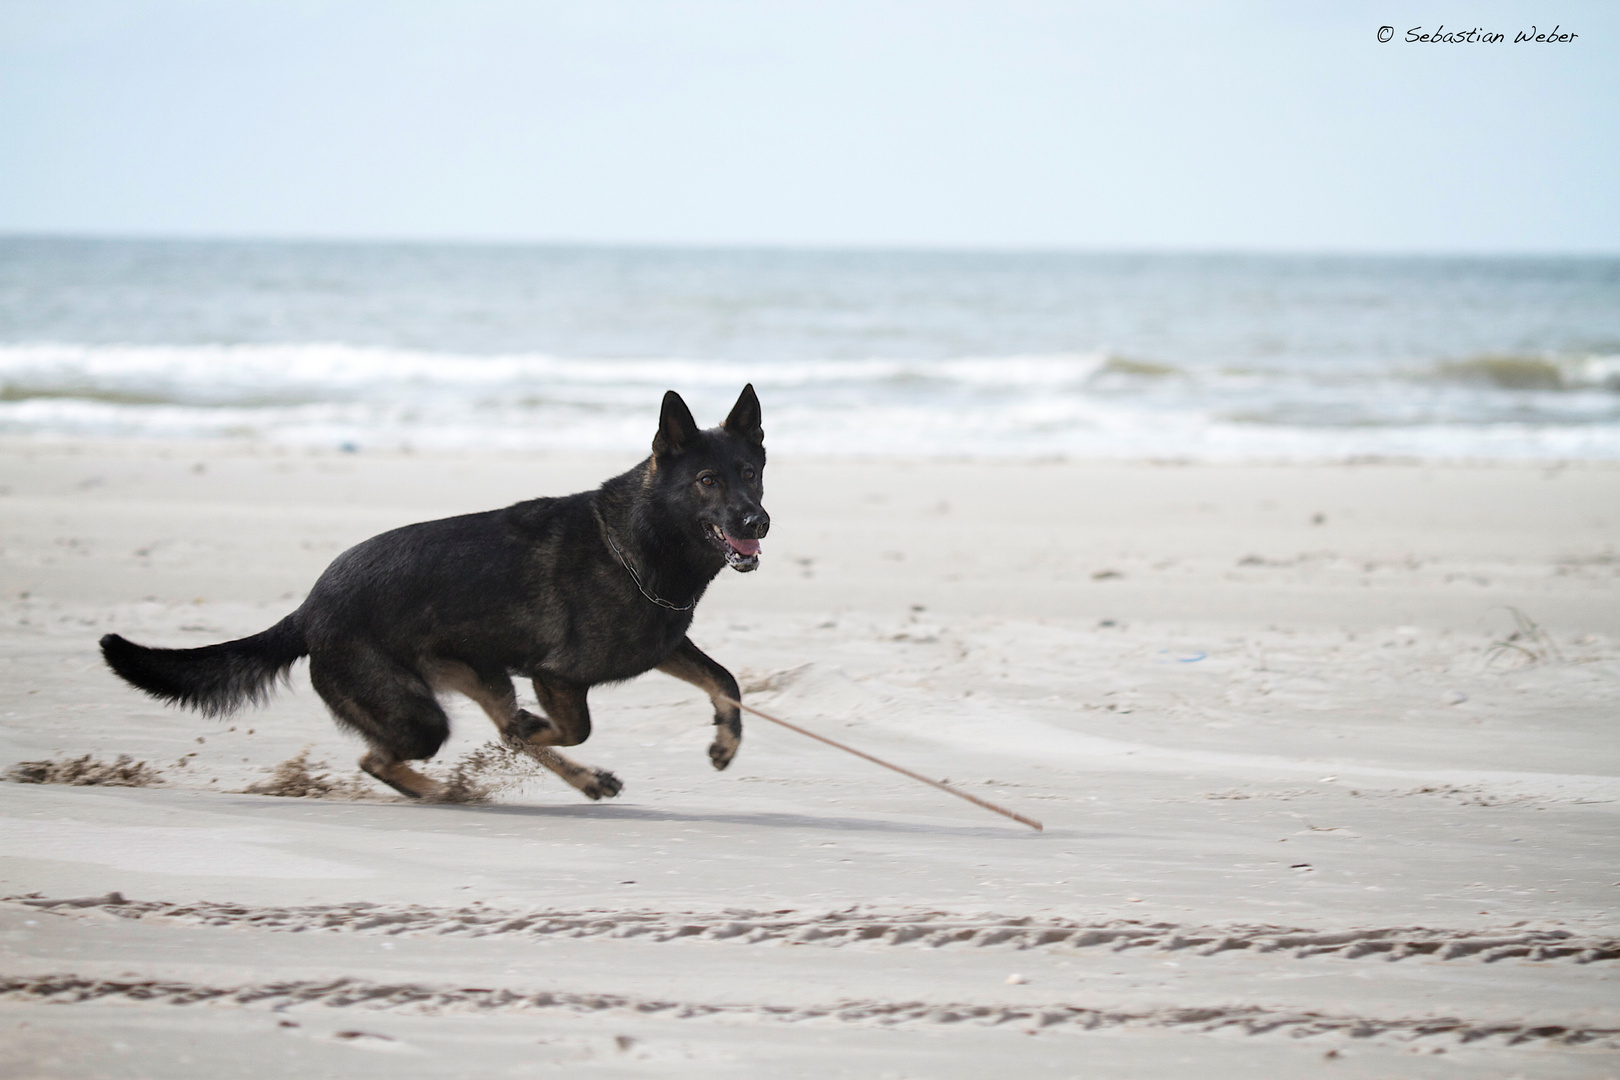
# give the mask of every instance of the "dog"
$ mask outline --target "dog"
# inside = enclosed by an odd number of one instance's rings
[[[715,769],[725,769],[739,750],[742,731],[738,682],[686,636],[698,601],[721,570],[754,571],[771,520],[761,504],[766,456],[758,397],[749,383],[720,427],[701,431],[678,393],[665,393],[650,457],[589,492],[520,502],[507,508],[405,526],[373,537],[339,555],[321,575],[300,607],[273,627],[242,639],[191,649],[147,648],[112,633],[99,640],[103,657],[116,674],[153,697],[218,717],[263,701],[296,660],[308,655],[310,681],[340,726],[357,733],[370,747],[358,763],[365,772],[407,796],[432,800],[446,790],[407,763],[432,758],[450,735],[437,694],[458,691],[484,708],[507,746],[526,753],[592,800],[618,795],[623,786],[612,773],[575,763],[552,748],[582,744],[592,731],[586,695],[593,686],[629,680],[654,668],[702,688],[714,704],[715,737],[707,752]],[[531,679],[543,716],[518,707],[512,676]]]

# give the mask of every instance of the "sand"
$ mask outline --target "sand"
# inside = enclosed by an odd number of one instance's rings
[[[708,709],[693,688],[656,674],[592,693],[596,732],[575,756],[618,772],[624,795],[594,804],[526,763],[497,758],[472,771],[495,794],[485,805],[414,805],[356,774],[357,745],[334,729],[300,667],[272,705],[218,722],[156,706],[102,668],[94,644],[108,630],[154,645],[202,644],[260,630],[289,610],[340,549],[392,525],[587,487],[631,462],[609,457],[314,452],[224,445],[50,444],[0,441],[0,768],[36,761],[34,782],[0,785],[0,1075],[33,1076],[1149,1077],[1620,1076],[1620,847],[1620,468],[1596,465],[1215,466],[1175,464],[774,461],[766,481],[773,526],[758,573],[722,576],[700,607],[692,638],[738,674],[751,703],[1044,821],[1039,833],[756,720],[729,772],[707,765]],[[457,701],[438,776],[486,745],[492,729],[471,703]],[[244,793],[266,783],[310,798]]]

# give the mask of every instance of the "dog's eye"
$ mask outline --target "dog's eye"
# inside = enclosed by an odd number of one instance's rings
[[[715,476],[708,474],[704,474],[697,479],[699,483],[707,487],[713,487],[716,483]]]
[[[754,479],[755,475],[755,470],[751,467],[745,467],[741,470],[741,474],[744,479],[750,481]]]

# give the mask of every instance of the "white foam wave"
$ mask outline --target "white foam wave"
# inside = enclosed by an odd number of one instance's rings
[[[424,385],[496,389],[679,384],[693,389],[732,388],[751,380],[758,386],[785,389],[853,383],[866,385],[947,382],[978,388],[1038,389],[1080,385],[1095,376],[1107,359],[1100,354],[968,358],[939,361],[884,359],[793,361],[753,364],[740,361],[684,358],[582,359],[535,355],[466,356],[331,344],[203,346],[96,346],[46,344],[0,346],[0,385],[89,386],[152,391],[170,390],[200,397],[309,391],[326,395],[364,390],[378,391]]]
[[[1620,355],[1590,355],[1565,361],[1560,366],[1566,385],[1578,388],[1596,388],[1620,392]]]
[[[683,358],[587,359],[534,355],[472,356],[327,344],[227,346],[102,346],[43,344],[0,346],[0,433],[42,436],[172,439],[225,438],[310,445],[535,448],[641,452],[646,448],[663,390],[678,388],[703,423],[718,422],[743,383],[752,381],[764,399],[772,450],[799,454],[1329,460],[1358,456],[1439,458],[1620,459],[1620,400],[1606,388],[1620,360],[1594,356],[1579,373],[1586,390],[1541,393],[1476,385],[1418,384],[1398,375],[1312,377],[1300,372],[1144,371],[1097,353],[923,360],[877,359],[754,363]]]

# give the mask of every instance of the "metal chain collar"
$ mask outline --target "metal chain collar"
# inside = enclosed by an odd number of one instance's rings
[[[691,611],[697,601],[696,597],[685,606],[678,606],[650,592],[644,585],[639,576],[615,543],[610,529],[602,522],[604,536],[609,546],[621,564],[627,571],[643,596],[654,603],[669,610],[679,612]]]

